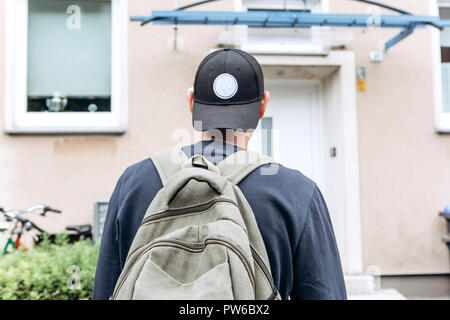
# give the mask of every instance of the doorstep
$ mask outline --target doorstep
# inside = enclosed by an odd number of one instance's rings
[[[379,289],[377,290],[372,291],[374,292],[364,294],[360,294],[348,295],[348,300],[406,300],[406,299],[400,292],[395,289]]]
[[[373,275],[366,273],[368,274],[354,274],[350,275],[348,274],[344,276],[347,292],[347,296],[348,300],[405,300],[406,298],[397,290],[393,288],[387,289],[379,289],[375,282],[375,278]]]

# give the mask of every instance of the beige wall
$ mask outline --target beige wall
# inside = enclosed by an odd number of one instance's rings
[[[445,232],[445,222],[436,215],[445,203],[450,203],[449,183],[450,179],[450,135],[437,135],[434,131],[430,34],[428,30],[416,31],[411,37],[394,47],[380,64],[369,62],[368,54],[380,42],[388,39],[396,32],[380,30],[366,32],[355,30],[356,65],[365,66],[367,71],[367,91],[357,95],[358,112],[360,175],[364,266],[378,265],[383,273],[400,272],[449,272],[449,252],[439,239]],[[109,198],[117,179],[127,166],[146,157],[152,152],[175,143],[171,139],[174,129],[181,128],[191,131],[190,120],[185,101],[186,89],[191,86],[197,65],[215,42],[223,27],[180,27],[178,35],[184,39],[184,50],[177,52],[168,49],[167,42],[173,31],[171,27],[154,26],[140,27],[138,23],[129,23],[129,129],[125,135],[80,135],[0,136],[0,205],[11,207],[22,207],[37,203],[46,202],[65,211],[61,216],[50,215],[41,224],[55,230],[61,229],[67,224],[92,222],[93,204],[95,200]],[[129,13],[141,15],[156,9],[172,9],[173,1],[129,0]],[[331,1],[333,12],[366,12],[366,6],[343,0]],[[415,1],[413,9],[409,0],[386,1],[396,6],[407,8],[415,13],[428,14],[428,1]],[[201,10],[232,9],[232,0],[202,7]],[[4,28],[0,28],[0,61],[4,61]],[[0,89],[0,105],[3,110],[4,92]],[[0,112],[0,126],[3,126],[3,112]],[[4,1],[0,5],[0,13],[4,13]],[[0,66],[0,74],[4,74],[3,62]],[[5,78],[0,77],[1,89]]]
[[[432,78],[432,52],[430,34],[430,28],[415,31],[413,35],[390,49],[382,63],[374,63],[369,60],[370,50],[376,50],[379,42],[383,43],[391,38],[397,31],[374,30],[363,32],[359,30],[355,32],[355,42],[353,46],[356,54],[356,66],[365,66],[367,77],[367,91],[358,93],[357,99],[358,109],[360,179],[364,267],[375,265],[380,267],[382,273],[449,272],[449,251],[440,239],[446,232],[444,220],[437,216],[444,205],[450,203],[450,135],[440,135],[435,132]],[[421,15],[430,14],[430,1],[414,1],[414,6],[407,0],[383,1]],[[341,0],[332,3],[334,12],[354,12],[365,13],[367,6]]]

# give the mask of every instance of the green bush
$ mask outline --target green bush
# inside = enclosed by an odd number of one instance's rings
[[[0,256],[0,300],[7,300],[18,299],[47,300],[91,299],[94,277],[98,256],[99,244],[92,245],[89,240],[80,241],[73,244],[68,244],[68,236],[65,232],[57,235],[55,243],[53,245],[46,236],[43,242],[32,250],[28,251],[21,249],[4,256]]]

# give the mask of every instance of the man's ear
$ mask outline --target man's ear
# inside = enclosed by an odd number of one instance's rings
[[[191,88],[189,88],[187,94],[188,104],[190,112],[193,113],[193,102],[194,96],[193,89]]]
[[[269,91],[265,91],[263,97],[261,101],[261,107],[259,119],[262,119],[265,113],[267,105],[270,99],[270,96]]]

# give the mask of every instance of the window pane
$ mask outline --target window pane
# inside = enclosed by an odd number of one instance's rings
[[[442,77],[443,99],[443,112],[450,112],[450,28],[446,28],[441,31],[441,63]],[[439,10],[441,19],[450,19],[450,8],[440,8]]]
[[[306,0],[308,1],[299,0],[243,0],[243,5],[249,9],[275,9],[282,10],[286,9],[293,10],[301,10],[310,11],[313,9],[318,9],[321,5],[321,0]]]
[[[450,63],[442,63],[441,67],[442,73],[442,78],[443,98],[443,111],[446,112],[450,112],[450,80]]]
[[[111,0],[29,0],[28,45],[28,111],[110,111],[111,83]]]
[[[262,147],[262,153],[272,158],[272,119],[271,117],[265,117],[261,119]]]

